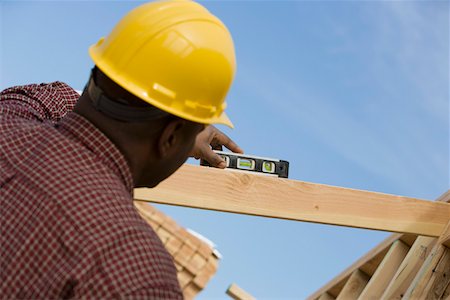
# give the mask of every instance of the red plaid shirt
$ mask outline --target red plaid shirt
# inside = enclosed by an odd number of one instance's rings
[[[0,178],[1,262],[0,298],[42,299],[69,298],[120,298],[177,299],[182,298],[172,258],[150,226],[139,216],[132,202],[132,177],[125,158],[108,138],[87,120],[71,111],[78,98],[78,94],[64,83],[57,82],[49,84],[20,86],[4,90],[0,95]]]

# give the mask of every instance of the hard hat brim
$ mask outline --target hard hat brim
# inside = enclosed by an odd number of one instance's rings
[[[234,126],[233,124],[226,113],[224,112],[215,120],[213,120],[212,124],[222,124],[227,126],[232,129],[234,128]]]

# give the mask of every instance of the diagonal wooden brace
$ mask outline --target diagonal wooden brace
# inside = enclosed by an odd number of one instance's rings
[[[447,287],[450,287],[450,249],[446,247],[444,243],[450,234],[450,221],[444,231],[435,244],[433,248],[421,267],[410,286],[404,295],[404,299],[443,299],[446,297],[450,297],[450,292],[446,291]]]
[[[174,174],[155,188],[150,189],[144,188],[134,189],[134,199],[143,201],[236,213],[293,220],[406,233],[438,237],[442,234],[445,226],[450,220],[450,204],[446,203],[426,201],[412,198],[305,182],[256,174],[189,165],[184,165]]]

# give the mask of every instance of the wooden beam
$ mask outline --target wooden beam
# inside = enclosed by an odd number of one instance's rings
[[[446,229],[440,237],[439,242],[440,242],[445,246],[448,248],[450,248],[450,230]],[[443,201],[450,202],[450,190],[447,191],[447,192],[438,199],[438,201]]]
[[[448,300],[450,300],[450,284],[449,284],[446,289],[443,296],[443,299]]]
[[[440,244],[435,251],[424,264],[424,271],[421,270],[417,275],[418,280],[414,282],[408,290],[404,298],[405,299],[443,299],[449,295],[447,289],[450,285],[450,250]]]
[[[405,294],[405,299],[439,299],[449,297],[447,289],[450,285],[450,249],[442,244],[443,239],[447,237],[450,230],[450,221],[447,225],[445,230],[434,246],[430,254],[425,261],[412,282]]]
[[[368,282],[370,278],[368,275],[358,269],[352,273],[352,274],[348,280],[340,293],[336,299],[337,300],[352,300],[352,299],[356,300],[364,289]]]
[[[354,270],[359,268],[369,275],[374,274],[375,271],[371,272],[372,269],[378,267],[377,261],[381,261],[379,257],[383,258],[386,254],[394,241],[399,240],[411,247],[414,243],[418,235],[408,234],[399,234],[395,233],[388,237],[346,269],[308,297],[307,300],[312,300],[317,299],[321,294],[327,293],[335,297],[338,295],[347,279]],[[450,190],[448,190],[439,197],[436,201],[450,203]]]
[[[325,292],[326,293],[324,293],[316,300],[334,300],[336,299],[329,294]]]
[[[446,230],[441,237],[441,239],[442,245],[447,246],[445,247],[450,248],[450,230]]]
[[[359,269],[363,270],[366,274],[373,275],[390,249],[391,245],[396,241],[401,241],[410,246],[413,244],[414,240],[412,235],[408,234],[401,235],[396,233],[391,235],[381,242],[367,253],[342,272],[311,295],[307,297],[307,300],[313,300],[323,293],[327,292],[331,295],[336,297],[342,289],[345,282],[347,280],[354,270]]]
[[[411,198],[305,182],[253,174],[249,172],[236,172],[212,168],[188,165],[184,165],[173,175],[155,188],[149,189],[145,188],[135,189],[134,198],[138,200],[197,208],[277,218],[328,224],[424,235],[431,236],[439,236],[450,219],[450,204],[444,203],[438,203]]]
[[[436,238],[419,236],[400,265],[394,276],[382,295],[381,299],[402,299],[403,295],[410,285],[416,274],[429,254],[436,241]]]
[[[238,286],[238,285],[234,283],[230,285],[226,292],[230,297],[236,300],[255,300],[255,298]]]
[[[358,299],[364,300],[365,299],[380,299],[384,291],[395,274],[400,265],[409,251],[410,247],[400,240],[396,240],[392,245],[388,252],[370,280],[366,287],[359,297]]]
[[[437,197],[439,198],[435,200],[438,202],[445,202],[450,203],[450,189],[445,192],[439,197]]]

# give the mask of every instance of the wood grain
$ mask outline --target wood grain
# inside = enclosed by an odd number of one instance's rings
[[[362,257],[338,275],[324,285],[307,298],[309,300],[317,299],[321,294],[327,293],[335,297],[339,294],[344,284],[355,269],[360,269],[370,275],[375,273],[371,271],[373,268],[378,266],[377,262],[380,261],[379,257],[383,258],[386,254],[394,241],[400,240],[410,247],[412,246],[417,238],[417,235],[411,234],[398,234],[396,233],[391,235],[381,242]],[[435,201],[440,202],[445,202],[450,203],[450,190],[447,190]]]
[[[344,188],[306,182],[252,174],[248,172],[234,172],[212,168],[188,165],[184,165],[173,175],[155,188],[149,189],[143,188],[135,190],[134,196],[137,200],[229,212],[277,218],[337,225],[433,236],[439,236],[450,219],[450,204],[425,201],[412,198]]]
[[[440,239],[442,244],[442,245],[447,246],[445,247],[450,248],[450,230],[446,230],[442,235]]]
[[[334,300],[336,299],[327,293],[323,293],[318,299],[319,300]]]
[[[384,292],[381,298],[386,300],[393,299],[401,299],[410,285],[416,274],[430,253],[437,239],[436,238],[419,236],[402,262],[394,276]]]
[[[340,293],[336,299],[337,300],[349,300],[358,299],[359,296],[364,289],[368,282],[370,278],[368,275],[358,269],[352,273],[352,274],[348,280]]]
[[[395,274],[400,265],[410,249],[409,246],[404,243],[400,240],[396,240],[392,245],[388,252],[370,280],[366,287],[358,299],[364,300],[369,299],[375,300],[380,299],[384,291]]]
[[[255,298],[238,286],[238,285],[234,283],[230,285],[226,292],[230,297],[236,300],[255,300]]]
[[[412,282],[405,294],[405,299],[440,299],[448,296],[447,289],[450,284],[450,249],[442,244],[443,239],[447,237],[450,230],[450,221],[445,230],[434,246],[430,254],[425,261]]]

